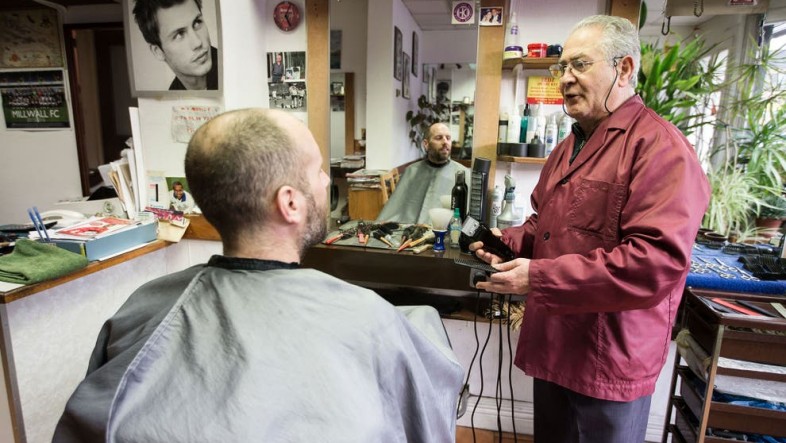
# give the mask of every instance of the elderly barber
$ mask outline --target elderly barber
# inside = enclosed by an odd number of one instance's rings
[[[516,365],[534,378],[534,438],[537,443],[564,442],[632,443],[644,441],[652,392],[666,359],[671,331],[688,271],[692,245],[709,198],[710,188],[691,145],[679,130],[647,108],[634,92],[640,60],[640,45],[636,27],[626,19],[608,16],[591,16],[576,24],[566,42],[559,63],[549,69],[559,81],[567,113],[576,120],[571,134],[550,156],[530,199],[535,212],[522,226],[503,230],[502,239],[520,258],[504,263],[482,249],[482,243],[473,243],[470,248],[501,271],[477,287],[496,293],[527,295],[527,307],[515,360]]]

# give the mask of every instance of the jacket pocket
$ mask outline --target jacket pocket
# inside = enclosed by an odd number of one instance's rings
[[[626,191],[623,185],[593,180],[582,179],[573,196],[568,215],[568,228],[601,238],[605,241],[615,242],[619,236],[619,225],[620,215]]]

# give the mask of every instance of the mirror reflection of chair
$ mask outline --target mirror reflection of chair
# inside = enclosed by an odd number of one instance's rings
[[[378,177],[379,181],[373,185],[361,187],[353,186],[349,186],[348,201],[349,218],[355,220],[372,220],[376,219],[380,211],[396,188],[399,178],[399,174],[398,169],[394,168],[389,171],[382,173]]]

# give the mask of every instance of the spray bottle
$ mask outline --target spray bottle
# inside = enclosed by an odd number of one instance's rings
[[[503,229],[515,226],[518,219],[517,218],[514,211],[515,195],[515,181],[511,175],[505,175],[505,188],[506,186],[504,201],[504,207],[501,213],[497,218],[497,226],[499,229]]]
[[[499,186],[495,186],[495,187],[492,193],[491,206],[490,216],[489,223],[489,227],[497,227],[497,220],[502,211],[503,195],[503,191]]]

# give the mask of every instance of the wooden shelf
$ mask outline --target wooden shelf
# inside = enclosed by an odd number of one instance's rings
[[[553,64],[558,63],[559,57],[548,57],[534,58],[522,57],[520,58],[503,60],[503,70],[512,70],[519,64],[523,64],[523,69],[542,69],[546,70]]]
[[[546,163],[547,158],[527,157],[520,157],[505,155],[497,156],[497,160],[505,162],[527,164],[533,164],[542,165]]]

